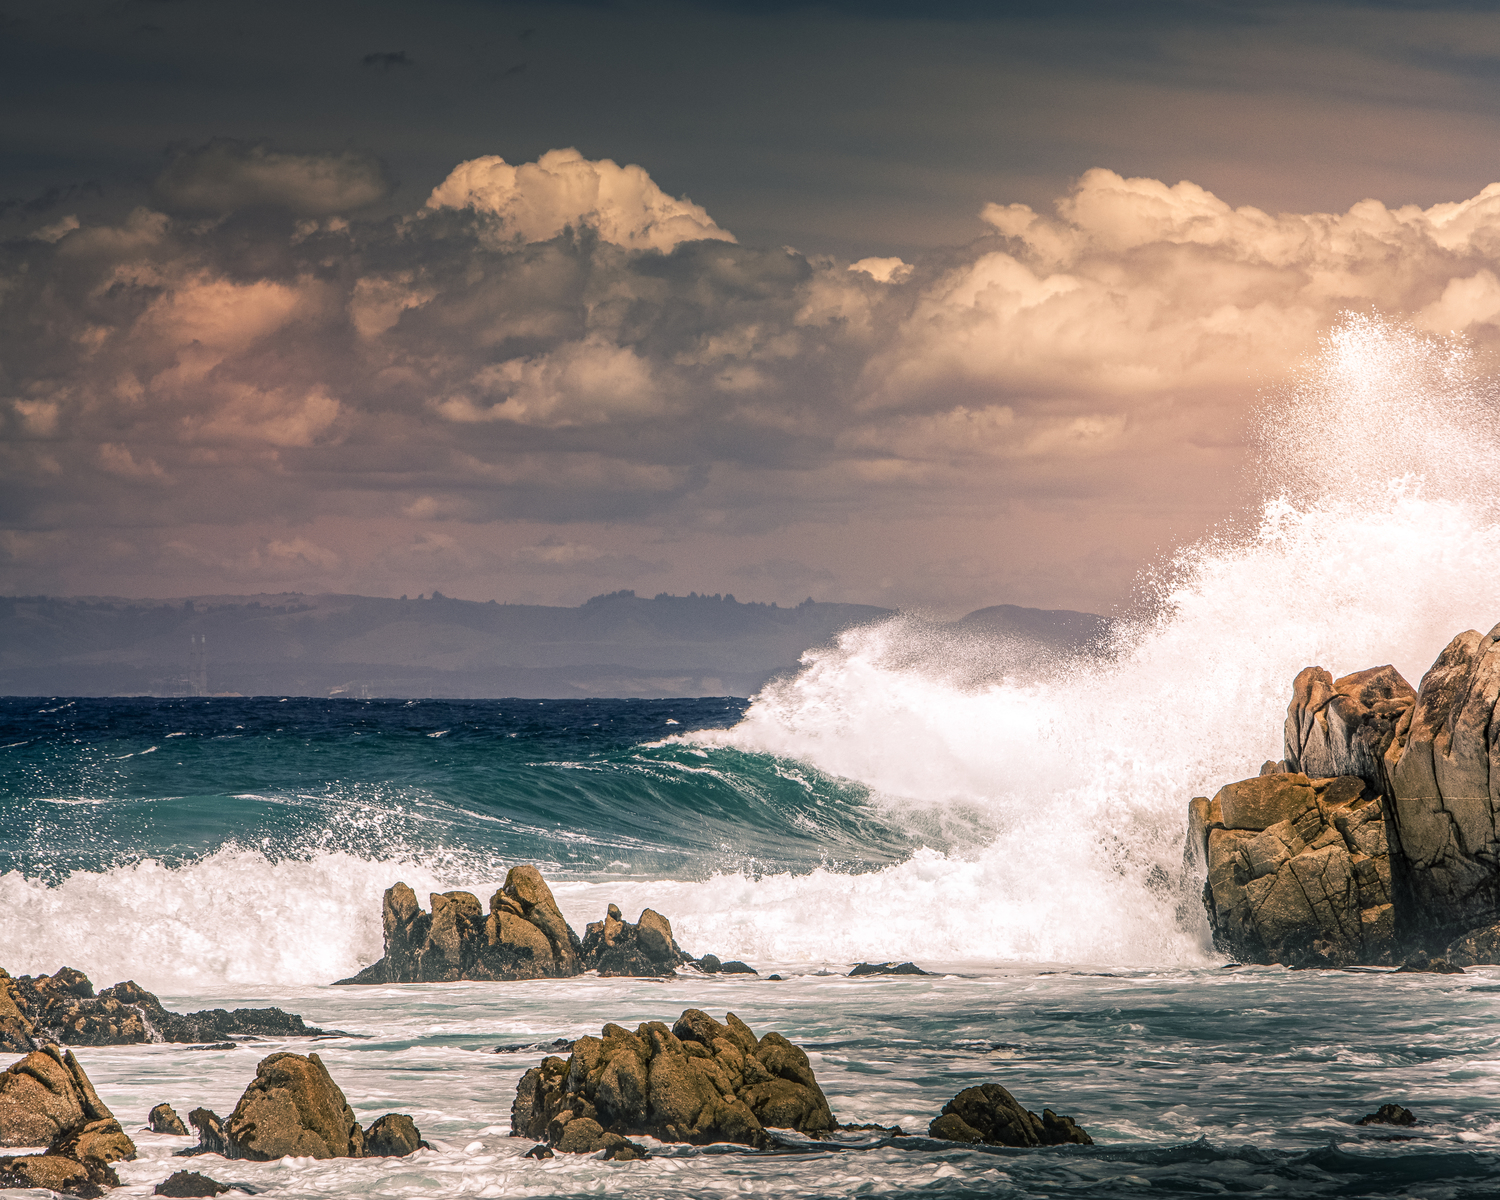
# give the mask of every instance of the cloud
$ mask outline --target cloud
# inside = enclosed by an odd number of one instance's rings
[[[144,209],[81,224],[54,242],[17,237],[0,248],[0,428],[0,516],[15,553],[0,566],[0,591],[78,576],[83,592],[129,592],[129,569],[153,592],[178,574],[202,592],[236,560],[327,588],[415,590],[401,563],[438,555],[457,590],[504,597],[518,576],[558,591],[619,571],[655,590],[718,589],[736,577],[795,602],[808,590],[940,604],[1019,602],[1101,607],[1122,594],[1139,559],[1221,518],[1245,497],[1244,449],[1258,396],[1288,380],[1343,309],[1378,309],[1500,349],[1500,186],[1427,209],[1363,201],[1340,213],[1275,213],[1227,204],[1202,187],[1089,171],[1050,208],[991,203],[984,238],[933,254],[846,261],[736,243],[699,207],[667,197],[643,170],[556,151],[516,168],[488,158],[461,164],[418,214],[302,222],[198,221]],[[139,551],[120,557],[107,530],[123,525]],[[208,559],[165,550],[168,544],[215,548]]]
[[[461,162],[429,196],[427,209],[469,209],[494,218],[500,237],[535,242],[550,240],[568,226],[588,226],[606,241],[632,249],[669,251],[682,242],[703,239],[734,241],[733,236],[716,225],[701,206],[667,195],[636,165],[619,166],[611,160],[589,161],[572,148],[547,152],[536,163],[512,166],[496,155]]]
[[[381,163],[372,156],[352,151],[320,154],[300,154],[271,151],[267,146],[223,138],[178,154],[153,185],[157,201],[171,210],[220,214],[251,207],[277,208],[302,216],[320,216],[360,209],[384,199],[392,188]]]

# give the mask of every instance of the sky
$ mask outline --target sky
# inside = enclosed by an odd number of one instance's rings
[[[145,596],[331,591],[572,604],[607,590],[733,592],[742,600],[870,602],[950,616],[999,602],[1108,612],[1132,604],[1139,573],[1184,544],[1254,513],[1262,408],[1288,393],[1342,312],[1380,312],[1492,354],[1500,320],[1500,23],[1495,4],[858,2],[510,3],[500,0],[222,3],[218,0],[0,1],[0,594]]]

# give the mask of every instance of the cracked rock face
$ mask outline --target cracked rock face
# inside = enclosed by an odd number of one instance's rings
[[[46,1146],[62,1135],[95,1122],[107,1122],[119,1128],[71,1051],[62,1052],[53,1044],[28,1054],[0,1074],[0,1146]],[[122,1134],[124,1150],[120,1157],[133,1157],[135,1146]]]
[[[1383,761],[1398,726],[1416,701],[1416,693],[1393,666],[1385,665],[1347,675],[1336,680],[1323,667],[1307,667],[1296,676],[1284,731],[1286,770],[1314,777],[1360,776],[1371,794],[1384,792]]]
[[[562,1151],[589,1149],[609,1136],[651,1135],[661,1140],[702,1144],[733,1142],[760,1148],[768,1144],[767,1127],[790,1128],[812,1136],[835,1129],[835,1121],[804,1052],[777,1033],[758,1037],[731,1013],[723,1025],[698,1009],[688,1009],[670,1029],[662,1022],[648,1022],[631,1031],[614,1024],[604,1026],[601,1038],[581,1037],[567,1062],[554,1055],[522,1076],[512,1110],[512,1135],[544,1139]]]
[[[1391,870],[1382,801],[1369,793],[1360,777],[1312,778],[1300,773],[1277,773],[1226,785],[1212,800],[1194,799],[1190,812],[1190,832],[1208,869],[1204,898],[1217,949],[1242,961],[1285,964],[1291,966],[1373,964],[1394,962],[1394,911],[1391,899]]]
[[[1455,636],[1423,678],[1416,701],[1399,726],[1383,759],[1392,798],[1391,817],[1402,861],[1403,933],[1414,940],[1441,942],[1463,932],[1500,921],[1500,837],[1497,833],[1497,811],[1500,807],[1500,625],[1484,636],[1473,630]]]

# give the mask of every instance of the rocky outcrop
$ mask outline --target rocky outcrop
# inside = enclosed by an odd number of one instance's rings
[[[1401,934],[1411,942],[1445,943],[1461,933],[1500,922],[1500,835],[1497,831],[1500,787],[1500,625],[1484,636],[1471,629],[1454,638],[1422,679],[1416,701],[1399,726],[1384,759],[1391,800],[1391,817],[1401,858]]]
[[[26,1053],[37,1048],[30,1019],[21,1005],[16,983],[4,969],[0,967],[0,1052],[17,1053]]]
[[[290,1155],[318,1159],[404,1155],[424,1146],[412,1120],[403,1114],[387,1114],[362,1130],[341,1089],[334,1082],[317,1054],[277,1053],[260,1061],[256,1075],[227,1119],[222,1119],[208,1109],[194,1109],[188,1119],[199,1132],[199,1145],[179,1155],[215,1153],[231,1159],[267,1161]]]
[[[860,963],[855,965],[847,975],[851,978],[882,975],[929,976],[935,974],[925,970],[909,962]]]
[[[46,1190],[87,1200],[92,1200],[103,1195],[106,1188],[119,1185],[118,1179],[111,1170],[107,1179],[95,1181],[84,1164],[62,1156],[48,1154],[5,1157],[0,1157],[0,1189],[25,1188]]]
[[[519,1084],[511,1115],[512,1135],[543,1139],[559,1149],[610,1134],[621,1136],[651,1135],[661,1140],[704,1144],[727,1141],[761,1148],[769,1143],[767,1127],[789,1128],[815,1137],[835,1129],[836,1123],[804,1052],[776,1033],[758,1037],[732,1013],[723,1025],[700,1010],[688,1009],[670,1029],[662,1022],[648,1022],[631,1031],[614,1024],[604,1026],[601,1038],[579,1038],[567,1062],[554,1055],[526,1073]],[[587,1121],[569,1141],[574,1122]]]
[[[1416,693],[1394,667],[1387,664],[1334,679],[1328,671],[1316,666],[1306,668],[1295,677],[1284,730],[1285,770],[1315,778],[1358,776],[1372,795],[1384,792],[1384,759],[1399,726],[1416,700]]]
[[[649,908],[643,910],[636,924],[625,922],[617,905],[610,903],[603,920],[587,925],[581,949],[583,970],[595,970],[600,976],[621,976],[644,977],[672,974],[678,966],[693,961],[675,942],[670,922],[662,915]]]
[[[1396,948],[1390,860],[1381,798],[1369,794],[1362,777],[1312,778],[1300,773],[1276,773],[1225,785],[1212,801],[1196,798],[1190,805],[1189,840],[1206,866],[1205,904],[1216,948],[1244,962],[1281,962],[1290,966],[1392,963]]]
[[[1070,1144],[1092,1145],[1094,1140],[1070,1117],[1060,1116],[1050,1109],[1044,1109],[1040,1117],[1022,1107],[1007,1089],[997,1084],[985,1084],[963,1090],[945,1105],[940,1116],[929,1125],[929,1136],[945,1140],[1017,1147],[1031,1147]]]
[[[613,976],[651,976],[671,974],[679,965],[693,960],[676,945],[669,920],[647,908],[636,925],[624,922],[617,906],[611,904],[603,921],[590,924],[582,942],[563,917],[547,884],[534,866],[512,867],[503,886],[492,895],[487,917],[476,895],[460,891],[429,895],[431,911],[423,911],[413,890],[400,881],[385,893],[382,915],[384,954],[380,960],[339,984],[374,984],[572,977],[589,970]]]
[[[224,1010],[220,1009],[184,1014],[167,1011],[155,996],[132,981],[124,981],[95,994],[91,981],[81,972],[65,966],[50,975],[11,977],[0,971],[0,1039],[6,1034],[6,999],[16,1011],[11,1028],[18,1019],[31,1041],[54,1041],[67,1045],[96,1046],[159,1042],[184,1043],[215,1042],[225,1038],[321,1036],[326,1031],[305,1025],[301,1017],[276,1008]],[[14,1036],[4,1044],[20,1050]]]
[[[180,1117],[170,1105],[164,1102],[153,1107],[148,1115],[147,1124],[151,1132],[170,1135],[185,1136],[188,1132]]]
[[[114,1122],[114,1116],[98,1096],[73,1053],[50,1044],[23,1057],[0,1075],[0,1146],[47,1146],[60,1136],[95,1122]],[[126,1137],[122,1144],[129,1149],[120,1157],[133,1157],[135,1149]]]
[[[1500,922],[1474,929],[1454,940],[1447,947],[1443,956],[1449,963],[1459,967],[1500,964]]]

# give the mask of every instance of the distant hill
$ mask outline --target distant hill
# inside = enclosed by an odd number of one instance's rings
[[[1100,646],[1111,632],[1113,623],[1107,618],[1095,614],[1064,610],[1042,610],[1009,605],[998,605],[977,610],[950,624],[950,628],[959,631],[981,633],[1031,641],[1057,652],[1080,653]]]
[[[653,600],[618,591],[570,608],[457,601],[435,593],[430,599],[400,600],[344,595],[199,596],[166,600],[22,597],[0,598],[0,695],[173,695],[212,694],[574,698],[751,695],[776,674],[794,669],[804,649],[829,643],[843,629],[891,615],[890,609],[864,605],[807,602],[792,608],[736,601],[733,596],[657,596]],[[194,663],[193,638],[202,638],[202,663]]]

